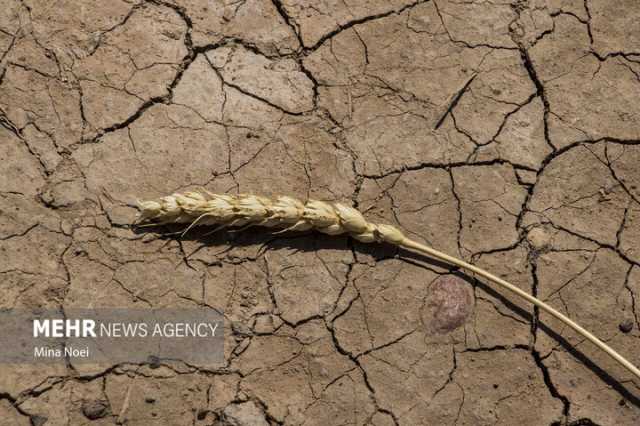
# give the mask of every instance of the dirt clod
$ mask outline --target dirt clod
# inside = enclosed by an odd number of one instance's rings
[[[110,414],[109,405],[107,401],[103,400],[85,400],[82,404],[81,409],[84,416],[90,420],[94,420],[105,417]]]

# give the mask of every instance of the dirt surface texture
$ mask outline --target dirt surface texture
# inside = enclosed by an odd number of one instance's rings
[[[640,4],[635,0],[340,0],[108,0],[0,0],[0,308],[207,307],[225,312],[224,365],[207,369],[177,361],[148,365],[119,364],[96,368],[72,363],[0,365],[0,424],[5,425],[531,425],[640,425],[640,382],[570,329],[509,294],[408,251],[309,232],[272,234],[264,230],[162,236],[166,229],[134,231],[135,201],[193,189],[318,199],[355,205],[369,220],[396,225],[410,237],[485,268],[541,298],[599,336],[636,365],[640,364],[640,104]]]

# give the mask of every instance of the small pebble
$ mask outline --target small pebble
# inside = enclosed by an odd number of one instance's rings
[[[427,300],[422,312],[423,321],[427,329],[438,334],[445,334],[450,332],[463,325],[472,313],[474,305],[474,297],[473,290],[470,284],[458,277],[453,275],[446,275],[437,279],[430,287],[428,291]]]
[[[147,358],[147,362],[149,363],[149,367],[152,369],[156,369],[160,367],[161,366],[160,361],[160,360],[157,356],[151,355]]]
[[[624,333],[628,333],[632,331],[633,327],[633,321],[629,319],[626,319],[619,324],[619,330]]]

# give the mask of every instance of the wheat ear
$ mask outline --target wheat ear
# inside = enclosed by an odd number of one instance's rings
[[[162,198],[157,201],[139,201],[139,222],[158,224],[189,224],[187,230],[196,225],[214,225],[220,227],[235,227],[260,226],[300,231],[312,229],[330,235],[347,234],[361,242],[384,242],[416,251],[477,274],[512,292],[555,317],[587,339],[640,379],[640,370],[609,346],[594,335],[549,305],[508,282],[478,267],[407,238],[400,230],[393,226],[368,222],[358,210],[342,204],[311,200],[304,203],[291,197],[281,196],[274,200],[254,195],[223,195],[207,193],[187,192],[183,194],[174,194]]]

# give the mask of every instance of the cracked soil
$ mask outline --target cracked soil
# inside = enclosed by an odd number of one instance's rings
[[[638,365],[640,359],[640,3],[635,0],[369,0],[108,0],[0,0],[0,308],[45,308],[205,306],[225,311],[225,364],[215,370],[182,364],[89,366],[68,364],[0,365],[0,424],[5,425],[455,425],[640,425],[640,382],[594,347],[550,317],[472,277],[450,278],[455,271],[409,252],[311,233],[223,232],[207,236],[200,230],[179,238],[132,231],[136,201],[192,188],[340,201],[357,206],[370,220],[397,225],[411,237],[498,274],[561,310]],[[468,303],[446,318],[437,317],[449,294]]]

